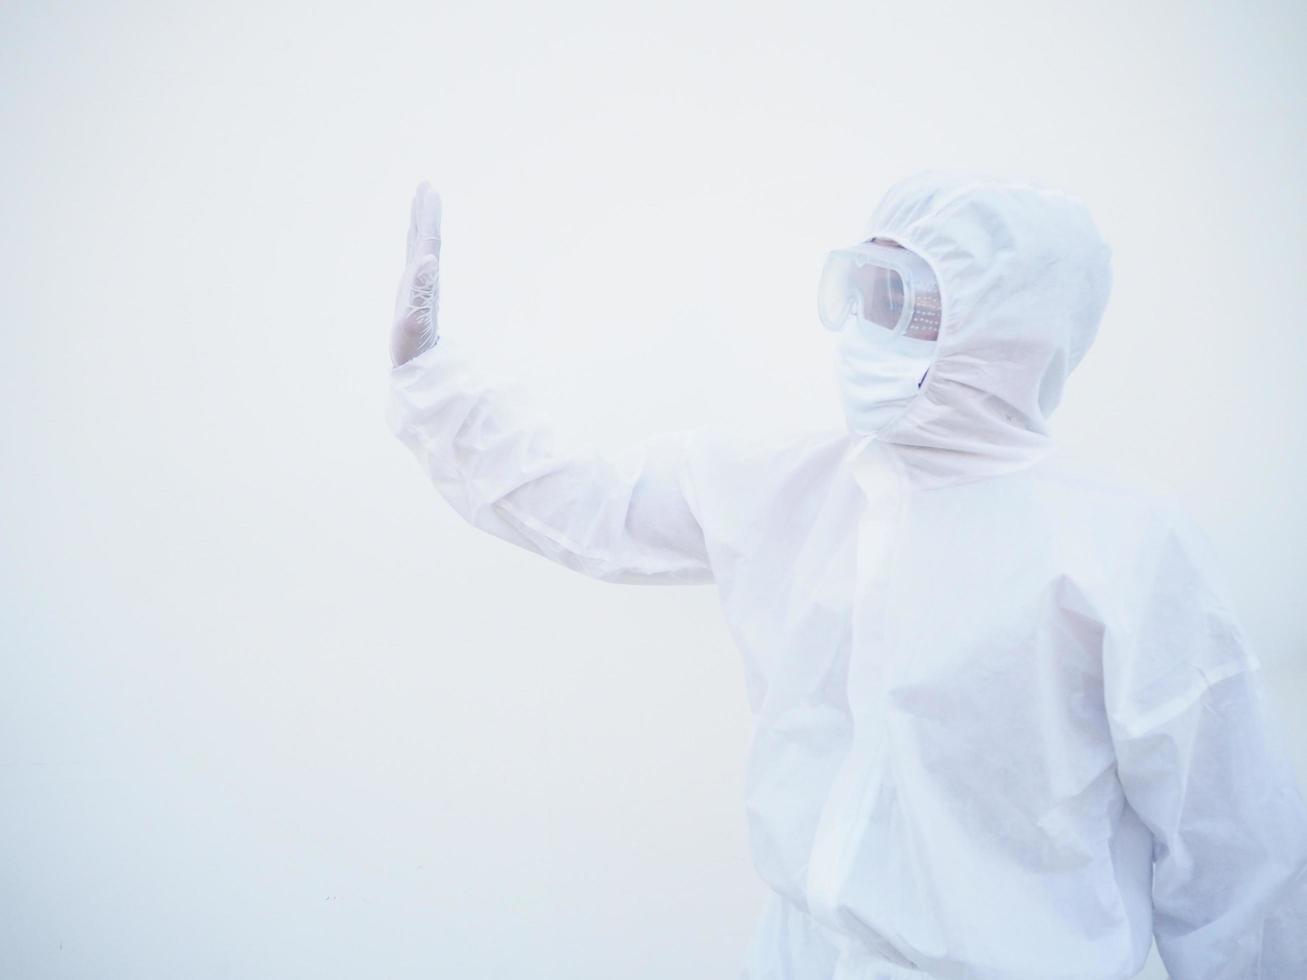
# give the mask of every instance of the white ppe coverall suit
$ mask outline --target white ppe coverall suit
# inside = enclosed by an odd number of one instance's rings
[[[750,980],[859,980],[936,977],[1010,980],[1117,980],[1139,972],[1154,938],[1174,980],[1307,977],[1307,813],[1268,717],[1258,663],[1221,594],[1204,539],[1170,501],[1122,487],[1054,454],[1048,426],[1068,375],[1091,344],[1110,289],[1109,253],[1080,202],[1060,192],[1009,183],[923,175],[895,185],[879,205],[866,234],[896,241],[930,262],[944,303],[936,355],[916,397],[879,432],[833,431],[740,442],[700,429],[657,436],[609,457],[561,442],[514,390],[486,380],[448,338],[393,370],[389,422],[451,505],[472,524],[587,575],[617,583],[714,583],[744,663],[755,728],[747,768],[747,812],[755,866],[772,891],[742,975]]]

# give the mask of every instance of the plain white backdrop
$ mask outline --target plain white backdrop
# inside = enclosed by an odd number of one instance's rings
[[[1307,625],[1301,613],[1307,332],[1307,14],[1300,3],[686,5],[14,3],[0,7],[0,187],[0,976],[18,978],[733,978],[763,897],[747,859],[741,780],[750,726],[738,661],[709,588],[645,589],[596,584],[468,529],[439,500],[383,423],[387,333],[413,184],[429,176],[446,198],[443,329],[531,387],[561,427],[612,446],[657,430],[705,423],[765,429],[840,426],[828,338],[815,321],[815,280],[826,249],[853,241],[885,186],[921,168],[967,168],[1058,183],[1085,197],[1115,251],[1116,287],[1097,346],[1071,382],[1057,428],[1068,447],[1181,494],[1227,564],[1229,590],[1263,658],[1294,759],[1307,774]]]

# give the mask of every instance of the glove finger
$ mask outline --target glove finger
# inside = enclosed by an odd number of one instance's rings
[[[410,220],[408,228],[405,262],[409,264],[415,259],[415,248],[422,211],[423,201],[430,189],[430,185],[425,181],[421,181],[416,189],[410,207]]]
[[[414,260],[426,256],[439,256],[441,243],[442,202],[439,194],[427,187],[420,204],[416,237],[414,245]]]
[[[406,271],[403,285],[405,289],[402,300],[403,309],[397,312],[396,319],[402,321],[409,331],[418,333],[433,329],[438,306],[439,262],[435,256],[426,256],[413,263]]]
[[[396,288],[394,311],[392,319],[396,325],[406,318],[409,307],[416,267],[411,261],[406,266]]]

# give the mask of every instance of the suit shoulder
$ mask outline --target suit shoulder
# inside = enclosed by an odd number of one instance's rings
[[[1068,454],[1058,453],[1039,463],[1035,476],[1040,482],[1098,512],[1116,514],[1120,519],[1143,525],[1166,526],[1190,524],[1178,494],[1173,488],[1159,481],[1143,479],[1110,466]]]

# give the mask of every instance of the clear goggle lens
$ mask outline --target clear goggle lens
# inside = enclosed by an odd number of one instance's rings
[[[826,329],[840,331],[851,317],[889,332],[921,340],[936,340],[939,331],[941,308],[938,286],[928,264],[918,256],[904,248],[874,240],[855,247],[831,252],[826,261],[819,286],[819,316]]]

